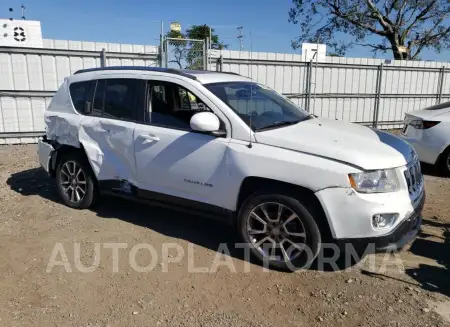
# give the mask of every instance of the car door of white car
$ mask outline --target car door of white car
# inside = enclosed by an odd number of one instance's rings
[[[134,129],[138,114],[137,110],[139,98],[136,94],[143,91],[145,83],[143,79],[127,78],[120,76],[97,80],[92,105],[92,110],[91,114],[83,117],[80,126],[79,136],[101,188],[115,189],[122,188],[122,185],[134,184],[136,180],[134,153]],[[130,191],[129,187],[124,187],[123,191]]]
[[[197,89],[180,79],[169,77],[162,77],[148,81],[146,112],[144,122],[136,124],[135,135],[135,156],[138,179],[139,194],[150,199],[154,198],[161,201],[178,202],[182,205],[201,207],[205,205],[204,209],[220,210],[224,181],[230,175],[226,168],[226,156],[230,133],[229,123],[223,113],[213,111],[218,109]],[[225,134],[220,136],[191,131],[189,122],[193,114],[206,110],[214,112],[222,122],[221,129]]]

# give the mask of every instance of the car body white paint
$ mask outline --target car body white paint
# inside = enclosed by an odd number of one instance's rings
[[[410,112],[405,115],[404,128],[401,137],[412,145],[416,151],[421,161],[430,164],[436,164],[440,156],[450,145],[450,102],[447,102],[421,110]],[[440,123],[435,126],[428,129],[417,129],[410,125],[409,124],[414,120],[440,121]]]
[[[411,161],[413,150],[407,143],[394,136],[352,124],[322,119],[311,119],[293,126],[255,133],[242,120],[239,116],[201,83],[250,80],[237,75],[214,73],[192,73],[198,80],[179,75],[152,71],[147,72],[129,70],[124,72],[100,71],[77,74],[66,79],[45,113],[48,139],[76,147],[83,147],[98,180],[125,180],[141,189],[197,201],[235,211],[242,183],[246,177],[259,177],[301,186],[315,192],[324,209],[334,237],[338,239],[345,238],[372,237],[388,234],[396,226],[407,218],[419,200],[410,198],[403,173],[406,164]],[[226,130],[226,137],[221,137],[145,124],[82,115],[74,109],[68,90],[69,83],[84,80],[119,77],[145,79],[172,82],[183,86],[202,100],[222,122]],[[397,192],[382,194],[360,194],[351,188],[348,177],[349,173],[386,168],[396,168],[398,178],[402,180],[402,188]],[[394,226],[383,230],[375,230],[371,225],[372,214],[394,212],[400,215]]]

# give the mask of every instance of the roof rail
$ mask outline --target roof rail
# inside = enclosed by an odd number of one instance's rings
[[[177,69],[169,68],[152,67],[142,66],[106,66],[108,67],[89,68],[76,71],[74,74],[78,74],[90,72],[101,71],[113,71],[130,70],[151,71],[167,73],[174,74],[186,77],[194,80],[198,79],[193,75],[187,73]]]

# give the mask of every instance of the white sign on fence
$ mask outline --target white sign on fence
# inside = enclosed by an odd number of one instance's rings
[[[41,29],[41,25],[39,21],[17,20],[0,19],[0,46],[23,47],[28,47],[43,48],[43,42]]]
[[[326,59],[326,45],[324,44],[308,43],[302,43],[302,61],[308,61],[312,60],[320,62],[324,62]]]

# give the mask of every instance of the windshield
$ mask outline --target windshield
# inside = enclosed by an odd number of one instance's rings
[[[250,126],[253,130],[258,131],[290,125],[310,118],[310,115],[283,96],[275,91],[263,85],[251,82],[225,82],[221,83],[206,84],[205,87],[207,88],[224,102],[241,117],[246,124]],[[250,124],[250,116],[251,118],[251,127]]]

